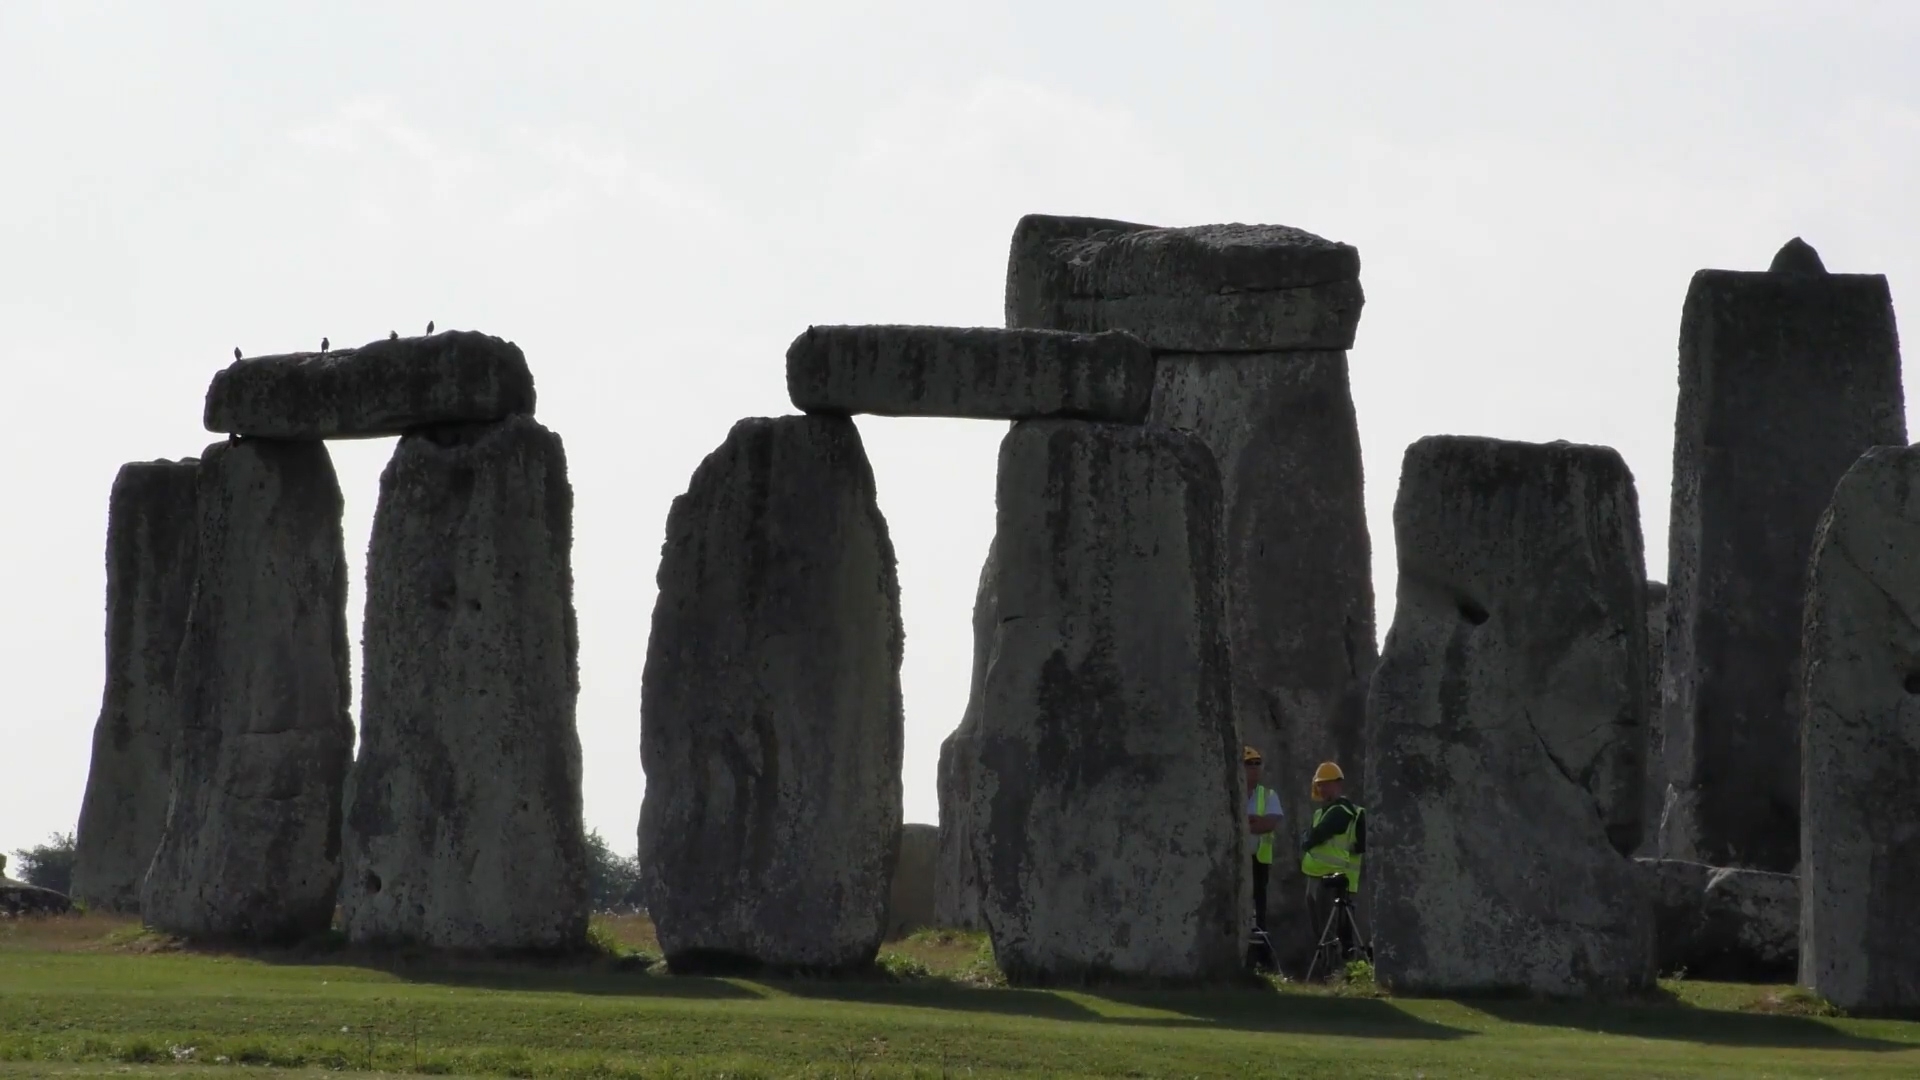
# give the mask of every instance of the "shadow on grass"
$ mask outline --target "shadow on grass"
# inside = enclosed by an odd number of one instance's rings
[[[1698,1008],[1661,991],[1627,1003],[1587,1003],[1485,998],[1462,999],[1462,1003],[1503,1021],[1522,1025],[1569,1028],[1601,1034],[1727,1046],[1886,1052],[1917,1048],[1912,1044],[1852,1034],[1818,1018],[1748,1013]]]

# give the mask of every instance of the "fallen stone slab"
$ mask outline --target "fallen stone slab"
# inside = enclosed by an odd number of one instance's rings
[[[166,825],[143,885],[141,912],[148,927],[180,936],[262,942],[294,941],[329,930],[339,877],[341,790],[355,736],[348,712],[347,578],[341,528],[342,496],[324,444],[244,439],[212,445],[202,454],[196,490],[197,534],[196,580],[175,676],[181,718]]]
[[[935,886],[938,830],[936,826],[925,824],[904,824],[901,828],[889,899],[887,940],[897,940],[917,930],[935,925]]]
[[[1191,352],[1345,350],[1352,346],[1363,302],[1357,249],[1288,226],[1229,224],[1169,229],[1106,219],[1028,215],[1017,224],[1011,245],[1006,294],[1006,325],[1080,332],[1123,330],[1140,337],[1156,350]]]
[[[1682,973],[1689,978],[1742,982],[1773,983],[1791,981],[1797,973],[1800,917],[1799,884],[1793,875],[1733,868],[1718,868],[1686,861],[1644,858],[1635,860],[1651,874],[1659,969],[1663,974]]]
[[[1912,555],[1920,546],[1920,447],[1877,447],[1860,458],[1841,478],[1814,540],[1804,620],[1804,694],[1800,982],[1843,1009],[1871,1012],[1910,1011],[1920,1007],[1920,796],[1920,596],[1920,566]]]
[[[1448,436],[1419,439],[1406,452],[1393,515],[1399,574],[1395,614],[1370,691],[1366,735],[1369,816],[1363,887],[1371,893],[1377,975],[1398,992],[1518,991],[1575,996],[1646,986],[1653,978],[1654,943],[1650,901],[1639,869],[1625,856],[1639,843],[1647,649],[1641,535],[1632,477],[1615,450],[1562,443],[1542,445]]]
[[[451,423],[492,421],[534,412],[536,390],[522,351],[511,342],[475,332],[449,331],[424,337],[395,338],[322,353],[300,353],[239,359],[214,376],[206,397],[204,423],[208,431],[281,439],[318,439],[396,436],[416,427]]]
[[[1154,378],[1154,356],[1142,341],[1125,333],[1074,334],[1048,330],[879,325],[811,327],[794,340],[787,354],[787,384],[793,405],[807,412],[1004,419],[1056,416],[1138,422],[1146,416]]]
[[[974,824],[972,814],[974,777],[979,754],[979,713],[983,705],[985,681],[999,620],[997,613],[997,563],[991,543],[979,577],[972,623],[974,651],[971,683],[967,705],[960,724],[942,743],[937,768],[939,815],[935,920],[938,926],[965,929],[983,929],[978,878],[973,857]]]
[[[893,546],[877,503],[871,467],[852,419],[825,415],[743,420],[699,467],[669,512],[642,688],[641,755],[647,779],[638,835],[646,901],[669,967],[677,971],[737,967],[826,970],[863,967],[873,962],[884,933],[901,820],[902,702],[899,678],[903,638]]]
[[[1804,582],[1816,526],[1843,473],[1871,446],[1907,444],[1897,329],[1888,287],[1883,275],[1827,274],[1810,247],[1796,240],[1785,247],[1768,273],[1702,270],[1693,277],[1682,316],[1669,577],[1672,639],[1667,644],[1665,741],[1668,778],[1676,789],[1663,834],[1663,854],[1718,865],[1792,872],[1801,857],[1798,671]]]
[[[0,875],[0,916],[9,918],[65,915],[74,909],[73,899],[64,894]],[[0,860],[0,870],[4,870],[4,860]]]
[[[469,951],[567,951],[587,941],[589,865],[582,819],[581,750],[575,724],[578,649],[571,574],[572,496],[562,440],[533,419],[521,416],[491,424],[421,429],[400,439],[383,475],[368,554],[360,747],[346,795],[341,925],[349,941]]]
[[[996,496],[997,624],[978,723],[979,753],[972,790],[973,856],[979,872],[982,910],[998,963],[1011,981],[1025,984],[1069,983],[1092,979],[1204,982],[1234,977],[1250,913],[1240,811],[1239,753],[1232,716],[1217,469],[1204,445],[1186,433],[1156,428],[1046,420],[1018,423],[1000,447]]]
[[[94,730],[90,766],[77,829],[72,885],[73,896],[95,911],[137,912],[143,880],[157,847],[167,811],[174,744],[181,718],[174,694],[175,666],[187,619],[195,568],[197,459],[126,463],[117,473],[110,496],[106,548],[106,674],[101,711]]]

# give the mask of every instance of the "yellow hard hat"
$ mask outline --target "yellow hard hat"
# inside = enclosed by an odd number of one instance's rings
[[[1337,764],[1330,761],[1319,764],[1311,780],[1316,784],[1329,781],[1344,781],[1344,774]]]
[[[1258,750],[1250,746],[1243,746],[1243,764],[1261,764],[1263,760],[1262,756]]]

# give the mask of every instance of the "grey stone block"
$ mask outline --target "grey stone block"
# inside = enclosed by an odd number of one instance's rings
[[[839,970],[871,964],[883,937],[901,819],[902,703],[899,678],[903,641],[894,553],[857,428],[845,417],[808,416],[742,420],[700,467],[669,513],[642,689],[642,759],[647,779],[638,838],[648,904],[668,965],[678,971],[736,965]]]
[[[1365,879],[1372,894],[1377,972],[1398,991],[1517,990],[1572,996],[1646,986],[1654,974],[1650,901],[1637,868],[1624,856],[1639,843],[1647,649],[1641,536],[1632,477],[1616,451],[1599,447],[1434,436],[1414,443],[1406,452],[1394,514],[1399,575],[1395,616],[1370,691],[1366,732],[1369,816]]]
[[[1692,280],[1682,318],[1669,562],[1671,636],[1666,648],[1666,762],[1675,791],[1664,828],[1663,854],[1718,865],[1792,871],[1799,857],[1799,709],[1795,682],[1805,577],[1815,528],[1841,476],[1869,447],[1907,443],[1895,317],[1884,276],[1824,274],[1809,250],[1781,252],[1782,272],[1699,271]]]
[[[1015,426],[1001,446],[997,485],[997,627],[985,684],[972,810],[982,909],[998,962],[1011,981],[1032,984],[1097,978],[1210,982],[1236,974],[1247,916],[1237,740],[1232,720],[1217,469],[1203,444],[1180,431],[1072,421],[1028,421]]]
[[[1058,416],[1137,422],[1146,416],[1154,375],[1153,353],[1138,339],[1122,333],[1076,334],[1047,330],[872,325],[811,327],[792,342],[787,354],[787,382],[792,404],[806,412],[1003,419]]]
[[[1659,853],[1661,827],[1669,785],[1667,780],[1663,689],[1664,653],[1668,615],[1667,604],[1668,591],[1664,582],[1648,581],[1646,588],[1647,626],[1649,656],[1647,671],[1648,680],[1647,749],[1643,795],[1643,830],[1639,854],[1653,856]]]
[[[906,824],[901,827],[889,899],[886,939],[897,940],[919,929],[935,925],[935,890],[938,828],[932,824]]]
[[[1342,350],[1351,348],[1365,296],[1358,281],[1359,259],[1355,248],[1286,226],[1229,224],[1170,229],[1101,219],[1028,215],[1016,226],[1010,250],[1006,300],[1006,325],[1083,332],[1121,330],[1136,334],[1156,350],[1198,352]]]
[[[341,528],[342,496],[324,444],[245,439],[207,447],[197,476],[197,575],[176,673],[176,696],[182,717],[166,825],[143,886],[141,911],[148,927],[184,936],[268,942],[296,940],[331,926],[339,875],[341,791],[352,747],[345,610],[347,579]]]
[[[361,741],[346,796],[346,866],[340,897],[343,930],[356,943],[407,943],[452,950],[563,951],[585,945],[588,918],[588,859],[582,822],[581,749],[576,729],[577,637],[571,578],[572,496],[561,439],[524,415],[493,424],[423,429],[401,438],[383,474],[367,561]]]
[[[1653,890],[1659,970],[1664,973],[1682,972],[1694,979],[1773,983],[1793,980],[1798,965],[1799,887],[1793,875],[1729,868],[1718,868],[1692,862],[1643,858],[1637,860],[1649,873]]]
[[[101,712],[94,730],[90,768],[78,824],[72,886],[74,897],[97,911],[137,912],[142,882],[158,845],[167,810],[174,744],[182,717],[174,695],[175,667],[191,601],[197,533],[196,494],[198,459],[130,463],[119,469],[110,496],[106,550],[106,675]]]
[[[475,332],[450,331],[430,336],[384,340],[324,353],[298,353],[237,360],[214,376],[206,397],[204,423],[208,431],[282,439],[358,438],[400,435],[415,427],[450,423],[491,421],[535,411],[534,382],[521,350],[511,342]]]
[[[1804,620],[1804,694],[1800,981],[1842,1008],[1867,1012],[1910,1011],[1920,1008],[1920,815],[1920,560],[1920,447],[1882,447],[1868,452],[1841,478],[1814,541]]]
[[[980,906],[979,880],[973,856],[974,828],[972,809],[979,751],[979,715],[984,703],[984,687],[999,621],[997,611],[997,563],[991,543],[979,577],[972,624],[974,652],[971,683],[967,705],[960,724],[942,743],[936,775],[939,807],[936,919],[939,926],[967,929],[985,928]]]

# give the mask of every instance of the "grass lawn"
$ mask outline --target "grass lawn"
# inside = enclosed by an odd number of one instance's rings
[[[343,951],[239,956],[181,950],[123,921],[83,918],[0,921],[0,1080],[13,1077],[311,1075],[347,1069],[368,1074],[592,1077],[955,1076],[1509,1077],[1920,1077],[1920,1023],[1836,1018],[1788,989],[1676,981],[1646,1001],[1582,1005],[1513,1000],[1405,1000],[1282,985],[1263,990],[1038,992],[1000,987],[976,935],[926,934],[887,946],[881,971],[866,979],[774,980],[673,977],[646,960],[652,937],[643,919],[599,920],[595,933],[611,955],[562,966],[367,958]]]

